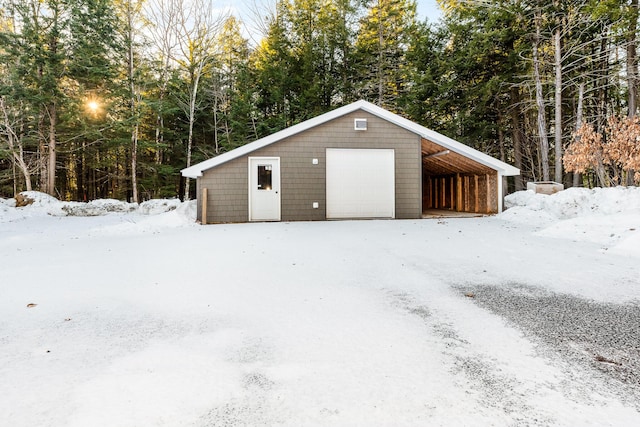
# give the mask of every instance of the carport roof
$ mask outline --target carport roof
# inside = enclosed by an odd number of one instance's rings
[[[207,170],[234,159],[243,156],[294,135],[350,113],[360,110],[364,111],[395,124],[420,136],[446,149],[461,155],[496,171],[503,176],[510,176],[519,175],[520,171],[516,168],[448,137],[418,124],[366,101],[360,100],[318,116],[265,137],[182,170],[182,175],[191,178],[196,178],[200,176]]]

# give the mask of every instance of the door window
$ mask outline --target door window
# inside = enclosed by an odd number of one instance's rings
[[[272,190],[272,165],[257,165],[257,190],[264,190],[268,191]]]

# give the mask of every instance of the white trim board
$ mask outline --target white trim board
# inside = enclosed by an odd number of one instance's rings
[[[196,178],[202,176],[203,172],[207,170],[265,147],[284,139],[335,119],[359,110],[362,110],[395,124],[445,148],[458,153],[488,167],[497,171],[499,176],[513,176],[521,174],[518,169],[501,161],[441,134],[402,117],[366,101],[360,100],[313,118],[270,135],[182,170],[182,175],[189,178]]]

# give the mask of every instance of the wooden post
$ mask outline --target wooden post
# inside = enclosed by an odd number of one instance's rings
[[[442,177],[440,181],[441,183],[441,203],[440,208],[445,208],[446,206],[446,178]]]
[[[489,214],[492,212],[492,203],[490,179],[490,175],[486,173],[486,213]]]
[[[460,174],[456,174],[456,211],[460,212],[461,210],[462,212],[462,180]]]
[[[464,178],[465,195],[464,196],[464,211],[466,212],[470,212],[470,181],[469,176],[465,175]]]
[[[474,213],[479,213],[479,208],[478,204],[479,200],[479,192],[478,175],[474,175]]]
[[[455,178],[456,177],[453,176],[449,177],[450,196],[449,203],[449,207],[447,207],[451,210],[455,209],[454,205],[455,203]]]
[[[201,223],[204,225],[208,224],[207,223],[207,197],[208,195],[207,188],[203,188],[202,191],[202,199],[201,210],[202,214]]]

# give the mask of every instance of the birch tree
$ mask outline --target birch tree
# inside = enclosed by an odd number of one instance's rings
[[[565,21],[561,15],[557,15],[556,24],[553,37],[554,39],[554,60],[555,82],[554,80],[555,92],[554,96],[555,102],[554,138],[555,146],[555,162],[554,175],[555,181],[561,183],[563,180],[562,160],[563,148],[562,136],[563,138],[562,107],[563,76],[562,55],[562,34],[563,25]],[[557,14],[559,11],[559,3],[557,0],[555,3]]]
[[[216,41],[218,32],[226,16],[214,8],[213,2],[206,0],[170,0],[177,2],[178,13],[176,18],[175,37],[177,44],[177,48],[172,54],[172,58],[182,71],[186,80],[188,91],[186,106],[188,125],[188,130],[186,152],[186,168],[191,166],[193,143],[193,133],[199,99],[199,93],[201,80],[208,66],[210,66],[216,55]],[[186,177],[184,188],[184,200],[190,200],[190,180]]]
[[[17,105],[9,105],[10,101],[6,90],[0,91],[0,153],[6,150],[13,166],[14,171],[17,167],[23,176],[26,191],[32,191],[32,185],[30,168],[25,157],[23,141],[24,129],[24,119],[22,112],[24,109],[21,103],[17,100]],[[11,81],[12,77],[10,68],[5,62],[0,65],[0,87],[7,88],[13,86]],[[14,26],[10,18],[4,16],[4,11],[0,8],[0,31],[5,34],[9,34],[13,32]],[[14,172],[13,182],[14,194],[18,192],[18,180]],[[9,64],[12,62],[6,55],[6,51],[0,46],[0,54]]]
[[[627,13],[627,19],[628,25],[626,41],[626,66],[627,74],[628,96],[628,117],[632,118],[636,115],[638,100],[638,71],[637,48],[637,31],[639,14],[638,11],[638,0],[631,0],[628,6]]]
[[[162,150],[164,145],[165,131],[165,99],[168,93],[168,86],[173,64],[174,53],[177,46],[177,30],[180,3],[176,1],[152,0],[147,3],[145,13],[148,21],[154,23],[148,27],[153,47],[153,51],[157,56],[158,68],[158,98],[155,129],[155,142],[156,148],[155,161],[158,165],[162,163]]]
[[[542,25],[542,11],[538,0],[534,18],[535,32],[533,37],[532,46],[533,77],[535,88],[535,97],[537,112],[537,125],[540,155],[540,161],[542,169],[542,179],[547,182],[550,178],[549,165],[549,147],[545,106],[545,99],[543,91],[540,51],[542,41],[541,37]]]
[[[4,96],[0,96],[0,137],[6,145],[14,167],[17,167],[23,176],[26,191],[31,191],[32,187],[30,167],[27,163],[24,150],[23,139],[24,123],[19,112],[8,106]],[[17,193],[17,180],[14,176],[14,193]],[[21,109],[20,104],[17,109]]]

